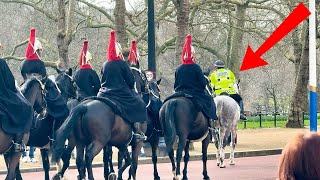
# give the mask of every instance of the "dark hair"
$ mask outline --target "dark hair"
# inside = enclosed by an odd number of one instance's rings
[[[317,133],[299,133],[293,137],[285,147],[282,152],[280,159],[278,172],[278,176],[279,180],[315,180],[320,179],[320,156],[319,152],[320,146],[320,135]]]

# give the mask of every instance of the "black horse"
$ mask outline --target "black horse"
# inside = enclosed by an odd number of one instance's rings
[[[185,165],[184,163],[183,178],[184,180],[188,179],[187,176],[187,167],[189,159],[189,145],[190,141],[202,141],[202,150],[203,172],[203,179],[208,180],[210,179],[207,173],[207,150],[209,143],[208,128],[209,124],[207,119],[202,112],[197,112],[195,106],[191,100],[185,97],[176,97],[166,101],[163,105],[160,110],[160,121],[164,136],[168,154],[172,164],[172,170],[174,178],[176,180],[180,179],[180,164],[182,157],[182,151],[185,151],[184,159]],[[176,139],[176,136],[178,136],[178,147],[176,153],[176,163],[175,165],[173,145]]]
[[[148,117],[147,120],[147,127],[146,136],[149,138],[144,142],[149,142],[151,146],[152,150],[152,159],[154,167],[154,179],[160,179],[157,169],[157,155],[156,153],[159,141],[159,137],[161,133],[159,122],[159,110],[162,105],[162,101],[160,99],[160,90],[158,86],[161,82],[161,78],[157,81],[153,80],[149,82],[146,77],[145,72],[141,70],[134,66],[130,66],[131,69],[134,75],[135,79],[135,89],[137,93],[141,95],[144,100],[146,104]],[[112,153],[111,148],[109,148],[109,151],[104,151],[111,154],[107,154],[104,158],[105,177],[108,177],[108,172],[114,172],[112,164]],[[119,150],[118,157],[118,167],[122,167],[122,163],[123,157],[122,153]],[[134,157],[138,157],[141,151],[132,151],[139,154],[133,154]],[[129,179],[132,174],[130,169],[129,174]],[[136,169],[136,164],[132,166]]]
[[[0,128],[0,143],[1,141],[0,150],[0,154],[4,154],[4,156],[6,163],[8,171],[7,175],[6,180],[16,179],[18,180],[22,180],[21,173],[20,175],[19,161],[21,156],[21,152],[14,152],[11,150],[12,144],[13,136],[6,133]],[[42,111],[45,111],[46,103],[44,95],[45,95],[43,85],[41,81],[35,77],[30,77],[24,84],[21,89],[23,94],[33,107],[38,113],[42,113]],[[28,142],[30,133],[28,132],[29,133],[25,133],[23,140],[24,142]]]
[[[76,97],[76,87],[74,86],[74,82],[72,76],[73,76],[72,72],[73,72],[71,68],[70,67],[68,71],[64,71],[57,69],[56,70],[58,74],[56,78],[55,77],[55,81],[61,92],[61,94],[64,99],[67,103],[67,105],[70,111],[79,104],[79,102]],[[68,139],[68,143],[61,157],[62,161],[63,161],[63,165],[61,169],[58,169],[58,174],[54,175],[53,179],[62,179],[64,176],[65,171],[67,170],[70,164],[70,160],[72,155],[72,151],[74,150],[75,144],[75,140],[73,134],[71,134]]]
[[[56,120],[51,116],[47,116],[37,121],[35,128],[31,129],[30,131],[30,135],[29,140],[27,144],[29,146],[39,147],[40,149],[42,159],[43,167],[45,174],[45,179],[48,180],[50,179],[49,174],[50,167],[49,158],[49,151],[54,140],[54,135],[55,131],[61,124],[61,122]],[[18,173],[17,171],[17,176],[21,176],[19,171]],[[42,80],[45,82],[46,84],[46,80]]]

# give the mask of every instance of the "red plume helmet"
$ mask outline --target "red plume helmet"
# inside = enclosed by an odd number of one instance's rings
[[[35,28],[31,28],[30,33],[29,41],[27,47],[25,55],[26,60],[39,60],[40,58],[37,53],[36,53],[34,48],[35,42],[36,32]]]
[[[194,59],[194,53],[192,49],[192,38],[190,34],[189,33],[186,37],[186,38],[182,54],[182,64],[195,64]]]
[[[82,51],[81,52],[79,61],[79,65],[80,69],[87,69],[91,68],[91,65],[87,63],[87,59],[86,55],[87,57],[88,42],[86,39],[83,43]]]
[[[107,60],[110,61],[118,60],[122,60],[121,54],[121,52],[122,54],[120,45],[116,42],[116,36],[115,31],[111,31],[110,36],[108,47],[107,56]]]
[[[132,42],[130,51],[128,59],[129,59],[130,64],[137,64],[139,60],[139,55],[137,51],[136,42],[134,39]]]

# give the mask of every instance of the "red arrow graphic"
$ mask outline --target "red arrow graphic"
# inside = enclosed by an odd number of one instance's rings
[[[280,25],[270,36],[258,49],[255,53],[249,45],[248,47],[241,66],[240,71],[248,70],[254,68],[262,66],[269,64],[260,57],[264,54],[291,31],[296,27],[311,14],[309,10],[302,4],[304,3],[300,3],[293,11]]]

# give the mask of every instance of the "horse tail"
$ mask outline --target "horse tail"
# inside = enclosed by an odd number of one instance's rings
[[[87,112],[87,106],[83,105],[79,105],[74,108],[71,113],[66,120],[57,131],[56,134],[56,140],[53,146],[52,155],[52,162],[58,162],[64,151],[64,147],[66,139],[68,138],[72,131],[75,123],[79,118],[79,117]]]
[[[172,149],[176,138],[176,129],[175,125],[174,112],[176,108],[177,104],[177,100],[173,99],[169,101],[167,107],[166,105],[165,113],[165,117],[164,124],[163,128],[165,141],[167,146],[167,149],[170,150]]]

